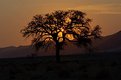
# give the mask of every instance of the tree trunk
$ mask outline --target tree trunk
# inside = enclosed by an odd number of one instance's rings
[[[56,45],[56,62],[59,63],[60,63],[60,48],[58,47],[60,47],[57,43]]]

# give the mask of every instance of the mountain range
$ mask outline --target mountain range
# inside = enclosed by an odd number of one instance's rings
[[[117,52],[115,51],[120,52],[121,52],[121,31],[120,31],[116,33],[102,38],[103,39],[98,40],[94,43],[97,43],[95,45],[95,49],[96,47],[97,51],[110,52]]]
[[[41,50],[37,52],[32,46],[21,46],[17,47],[11,46],[10,47],[0,48],[0,58],[8,58],[23,57],[28,57],[36,55],[42,56],[55,55],[55,54],[54,50],[50,49],[51,50],[46,51],[43,49],[41,49]],[[98,39],[93,41],[93,47],[95,52],[121,52],[121,31],[120,31],[116,33],[108,36],[102,37],[102,39]],[[75,46],[70,44],[69,46],[65,47],[65,49],[61,51],[61,55],[64,55],[77,54],[85,53],[86,50],[83,48],[79,48]]]

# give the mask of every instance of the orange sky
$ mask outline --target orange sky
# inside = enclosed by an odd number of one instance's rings
[[[0,38],[0,47],[13,46],[25,45],[25,44],[30,42],[29,40],[25,40],[20,33],[20,30],[26,26],[28,22],[33,18],[31,17],[37,14],[42,14],[54,11],[55,10],[64,10],[73,9],[80,10],[87,13],[87,16],[92,19],[93,19],[92,25],[94,25],[98,24],[102,27],[103,35],[107,35],[112,34],[116,32],[121,30],[121,0],[84,0],[0,0]]]

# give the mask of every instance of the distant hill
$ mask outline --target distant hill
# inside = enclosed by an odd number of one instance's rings
[[[36,56],[42,56],[55,55],[55,50],[51,49],[50,48],[47,52],[45,49],[41,49],[37,52],[32,46],[21,46],[17,47],[12,47],[0,48],[0,58],[7,58],[22,57],[29,57],[33,55],[34,56],[38,55]],[[70,45],[65,47],[63,51],[62,49],[60,53],[62,55],[66,55],[78,53],[83,52],[82,49],[78,48],[75,46],[70,44]]]
[[[102,38],[101,40],[97,40],[95,46],[95,48],[99,51],[109,52],[116,51],[121,51],[121,31],[120,31],[116,33]]]
[[[30,48],[32,47],[23,46],[19,46],[21,47],[11,47],[1,48],[0,51],[0,58],[6,58],[17,57],[21,57],[29,55],[29,53],[32,53],[34,51]]]
[[[42,56],[55,55],[55,51],[50,49],[51,50],[46,51],[42,49],[38,52],[36,52],[36,51],[33,47],[29,46],[21,46],[17,47],[11,46],[12,47],[0,48],[0,58],[7,58],[20,57],[24,57],[31,56],[35,54],[40,55],[38,56]],[[103,37],[102,39],[98,39],[93,41],[94,43],[94,51],[97,52],[121,52],[121,31],[120,31],[116,33],[115,34]],[[83,48],[78,48],[75,46],[71,44],[69,46],[65,47],[65,49],[61,51],[61,55],[65,55],[76,54],[80,54],[85,52],[87,51]]]

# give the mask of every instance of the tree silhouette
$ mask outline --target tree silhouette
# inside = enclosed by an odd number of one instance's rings
[[[86,18],[86,14],[78,10],[69,10],[67,11],[59,10],[57,11],[43,15],[38,15],[34,16],[31,22],[23,29],[21,31],[24,37],[28,37],[32,36],[33,40],[32,41],[32,46],[33,44],[38,51],[41,48],[46,48],[46,49],[51,46],[54,46],[56,49],[56,61],[59,62],[60,62],[60,50],[64,48],[64,44],[65,45],[69,42],[76,44],[78,46],[83,46],[87,47],[87,46],[91,45],[92,41],[92,39],[100,38],[101,34],[100,26],[98,24],[96,27],[92,28],[90,25],[91,19]]]

